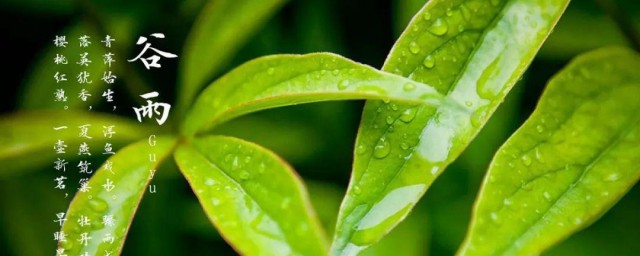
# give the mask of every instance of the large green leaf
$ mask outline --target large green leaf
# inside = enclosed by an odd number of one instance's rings
[[[350,99],[398,99],[433,105],[439,104],[442,96],[430,86],[388,73],[381,72],[371,67],[351,61],[340,56],[328,53],[317,53],[304,55],[276,55],[259,58],[241,65],[209,86],[199,97],[190,113],[183,128],[183,133],[190,135],[221,123],[235,117],[260,110],[302,103]]]
[[[59,247],[65,249],[65,253],[69,255],[79,255],[86,252],[90,255],[108,254],[119,255],[122,249],[128,230],[141,199],[151,179],[151,170],[155,170],[162,160],[169,156],[175,144],[175,139],[166,137],[159,137],[154,140],[155,144],[151,144],[149,140],[143,140],[119,150],[113,157],[109,158],[111,164],[111,170],[106,169],[106,165],[102,166],[87,183],[91,190],[84,192],[78,190],[65,216],[66,220],[61,230],[66,236],[66,241],[59,242]],[[155,154],[157,162],[150,161],[149,154]],[[82,240],[83,234],[91,238],[86,241],[86,246]],[[80,221],[86,217],[89,221],[88,226]],[[113,189],[108,191],[108,182],[114,185]],[[109,237],[113,237],[114,241],[103,241]],[[109,217],[113,219],[113,223],[108,222]]]
[[[0,178],[32,169],[37,166],[52,165],[56,157],[68,160],[78,157],[78,146],[85,141],[89,146],[91,154],[98,155],[104,151],[105,143],[111,143],[114,148],[118,148],[137,139],[144,137],[146,133],[140,130],[141,126],[135,123],[119,117],[97,113],[69,111],[44,111],[22,112],[0,117],[0,167],[1,165]],[[58,140],[63,141],[67,146],[65,154],[56,154],[54,147]],[[79,136],[80,132],[79,126],[90,124],[88,134],[92,139],[83,138]],[[105,137],[103,133],[103,126],[112,126],[116,133],[110,138]],[[55,130],[65,125],[67,128]]]
[[[242,1],[228,0],[211,0],[202,11],[194,25],[185,45],[181,67],[180,78],[181,88],[179,94],[178,107],[181,111],[185,111],[199,90],[211,76],[218,72],[221,68],[265,21],[278,10],[285,0],[246,0]]]
[[[591,224],[616,203],[640,178],[640,102],[637,97],[640,93],[640,56],[632,51],[619,48],[610,48],[596,51],[580,56],[551,80],[536,110],[520,129],[501,147],[491,165],[478,198],[468,236],[459,253],[467,255],[530,255],[537,254],[573,233]]]
[[[100,42],[105,37],[99,36],[94,27],[84,24],[78,23],[62,31],[57,35],[65,37],[68,44],[64,47],[55,47],[52,37],[48,47],[35,63],[32,70],[24,83],[19,104],[21,108],[30,109],[62,109],[66,106],[74,108],[87,110],[89,106],[106,100],[101,96],[104,90],[110,86],[106,82],[101,80],[105,71],[111,70],[114,75],[118,76],[117,66],[126,61],[124,56],[112,56],[115,60],[110,69],[103,61],[103,55],[112,52]],[[58,88],[64,90],[67,102],[55,102],[54,94]],[[79,84],[77,76],[85,70],[89,75],[90,84]],[[88,47],[79,47],[79,37],[88,35],[91,43]],[[92,62],[85,66],[77,64],[82,53],[87,53],[87,58]],[[83,102],[78,96],[83,88],[92,95]],[[54,60],[58,54],[65,57],[67,64],[55,64]],[[54,77],[57,73],[64,74],[67,81],[61,81],[57,83]]]
[[[192,140],[193,146],[183,145],[177,149],[175,156],[176,162],[189,182],[209,218],[226,240],[240,253],[250,255],[326,255],[327,245],[318,220],[313,211],[305,189],[301,181],[290,167],[274,154],[259,146],[235,138],[222,136],[210,136]]]
[[[402,220],[444,168],[456,158],[474,137],[522,74],[566,7],[568,0],[490,0],[445,1],[432,0],[415,16],[395,45],[385,64],[383,69],[435,87],[449,99],[439,107],[424,106],[412,107],[391,102],[371,101],[366,104],[356,145],[354,169],[347,195],[342,205],[332,251],[335,254],[353,254],[376,242]]]

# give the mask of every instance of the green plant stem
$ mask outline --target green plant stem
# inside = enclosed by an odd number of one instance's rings
[[[640,34],[634,25],[621,10],[614,0],[594,0],[597,2],[607,15],[611,17],[624,35],[628,40],[631,45],[631,47],[637,51],[640,51]]]

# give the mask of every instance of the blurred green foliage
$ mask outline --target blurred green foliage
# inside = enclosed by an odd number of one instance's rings
[[[499,146],[530,114],[547,80],[571,59],[580,53],[606,45],[625,45],[629,44],[612,20],[592,1],[573,1],[526,74],[467,150],[434,184],[429,193],[403,223],[379,244],[366,251],[366,255],[453,255],[462,241],[470,218],[472,204],[489,161]],[[39,60],[48,56],[46,52],[54,36],[79,24],[95,27],[99,34],[110,33],[123,42],[121,54],[132,56],[133,37],[158,31],[168,36],[161,48],[179,51],[195,18],[204,6],[205,0],[161,1],[88,0],[66,1],[32,0],[8,0],[0,2],[0,26],[9,33],[11,40],[6,43],[5,50],[22,53],[24,57],[5,69],[9,87],[3,95],[2,113],[19,112],[24,91]],[[415,12],[424,4],[424,0],[367,1],[311,0],[290,0],[257,30],[229,61],[221,65],[219,74],[255,57],[276,53],[304,53],[320,51],[334,52],[375,67],[380,67],[393,42]],[[352,164],[353,143],[362,108],[362,102],[330,102],[263,111],[239,119],[219,128],[223,133],[238,136],[265,146],[292,163],[310,188],[310,195],[327,230],[331,230],[340,200],[345,191]],[[156,178],[159,193],[143,199],[124,248],[124,255],[232,255],[236,254],[211,227],[190,189],[173,164],[167,162]],[[0,174],[0,255],[51,255],[56,246],[52,235],[59,228],[53,221],[56,213],[66,210],[69,202],[53,190],[54,174],[49,166],[41,169],[8,177]],[[636,255],[640,250],[637,240],[640,235],[640,189],[637,185],[598,222],[550,250],[546,255]],[[177,67],[167,63],[162,72],[144,73],[139,77],[130,74],[117,86],[125,92],[140,91],[142,87],[154,88],[168,95],[175,91]],[[615,0],[636,26],[640,26],[640,4],[634,0]],[[129,112],[119,112],[123,117],[132,118]]]

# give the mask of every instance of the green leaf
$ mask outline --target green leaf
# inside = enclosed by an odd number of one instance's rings
[[[248,0],[242,1],[224,0],[209,1],[197,19],[187,39],[183,53],[183,61],[181,65],[180,79],[181,87],[178,106],[180,110],[185,111],[199,90],[214,75],[220,70],[223,66],[239,49],[261,26],[271,16],[287,1],[283,0]]]
[[[72,202],[65,216],[66,220],[61,230],[66,234],[66,242],[60,242],[59,247],[65,249],[65,253],[69,255],[79,255],[87,251],[91,256],[109,252],[115,255],[119,255],[124,244],[125,238],[141,199],[151,179],[150,174],[165,158],[169,156],[175,144],[175,139],[166,137],[157,137],[153,145],[152,141],[144,140],[128,146],[119,151],[108,160],[112,163],[112,172],[106,169],[104,165],[93,175],[88,184],[91,189],[87,192],[78,191]],[[113,225],[104,224],[103,220],[104,216],[111,216],[114,221]],[[86,245],[81,244],[80,239],[85,232],[90,238]],[[80,219],[85,217],[89,218],[89,226],[80,226]],[[109,192],[104,186],[110,180],[115,187]],[[115,239],[113,243],[103,241],[109,234]],[[150,161],[149,154],[156,154],[156,162]]]
[[[392,50],[383,69],[412,79],[418,82],[433,85],[440,92],[447,95],[445,103],[438,107],[426,106],[411,107],[391,102],[369,101],[365,107],[356,146],[354,169],[348,191],[342,205],[332,249],[333,254],[354,254],[379,240],[403,219],[436,178],[468,145],[522,74],[568,4],[568,0],[518,0],[500,1],[460,0],[454,1],[432,0],[415,16]]]
[[[577,58],[566,68],[551,80],[535,111],[520,129],[501,147],[492,163],[486,176],[474,210],[474,217],[466,240],[459,254],[470,255],[535,255],[595,221],[617,202],[640,178],[640,102],[637,98],[640,93],[640,54],[621,48],[610,48],[587,53]]]
[[[209,136],[193,140],[193,146],[183,145],[176,150],[175,157],[177,164],[189,182],[209,218],[223,236],[239,253],[249,255],[326,255],[326,240],[321,231],[320,224],[312,209],[307,193],[301,181],[290,167],[274,154],[259,146],[232,137],[216,136]]]
[[[103,61],[103,55],[111,52],[99,42],[105,38],[97,35],[95,29],[85,24],[77,23],[56,35],[65,36],[68,43],[66,47],[55,47],[52,38],[47,49],[39,58],[24,83],[19,102],[20,107],[24,109],[61,109],[65,107],[88,110],[89,106],[94,105],[101,101],[103,91],[108,87],[107,83],[101,80],[103,73],[109,69]],[[90,84],[79,84],[76,77],[83,71],[89,73]],[[56,102],[54,96],[57,89],[64,89],[67,102]],[[87,47],[80,47],[77,39],[86,34],[92,43]],[[121,61],[125,61],[124,56],[113,56],[116,61],[112,65],[111,71],[118,77],[116,66]],[[91,62],[86,67],[77,64],[82,53],[87,53],[87,57]],[[91,95],[86,101],[82,101],[78,96],[83,88]],[[66,58],[67,64],[55,64],[54,59],[59,54]],[[56,82],[55,73],[64,74],[67,81]]]
[[[304,55],[276,55],[259,58],[248,62],[233,70],[209,86],[199,97],[190,113],[183,128],[183,133],[190,135],[214,126],[238,116],[260,110],[302,103],[351,99],[396,99],[437,105],[442,96],[431,87],[402,77],[382,72],[368,66],[354,62],[340,56],[328,53],[317,53]]]
[[[113,148],[118,148],[145,136],[146,132],[143,132],[140,125],[125,119],[111,115],[86,112],[76,112],[70,110],[66,111],[44,111],[22,112],[0,117],[0,164],[3,168],[0,172],[0,178],[20,173],[38,166],[52,165],[57,156],[68,160],[78,157],[78,146],[85,141],[89,146],[91,152],[95,154],[104,151],[104,147],[107,142],[112,144]],[[66,154],[56,154],[54,146],[59,139],[67,145]],[[92,139],[81,138],[79,126],[90,124],[88,134]],[[115,133],[112,138],[106,138],[103,134],[103,126],[112,126]],[[54,130],[55,127],[67,126],[67,129]]]

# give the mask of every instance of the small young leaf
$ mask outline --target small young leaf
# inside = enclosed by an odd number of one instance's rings
[[[19,102],[21,108],[28,109],[61,109],[65,106],[73,108],[86,110],[92,103],[100,102],[101,96],[108,84],[102,80],[105,70],[115,70],[122,56],[112,56],[116,60],[110,69],[103,61],[103,55],[109,52],[100,42],[101,38],[97,36],[95,30],[90,26],[79,23],[62,31],[59,35],[65,37],[68,43],[66,47],[55,47],[52,38],[46,51],[40,56],[24,84]],[[55,101],[54,95],[58,89],[65,90],[66,102]],[[78,38],[85,35],[89,36],[90,47],[79,47]],[[78,84],[78,76],[85,71],[88,75],[86,84]],[[91,63],[86,66],[78,64],[81,58],[81,54],[86,54]],[[78,97],[82,89],[86,90],[90,95],[85,102]],[[63,56],[66,61],[56,65],[54,60],[59,56]],[[57,82],[55,78],[56,73],[60,77],[64,76],[65,81]]]
[[[136,210],[151,178],[150,170],[155,170],[162,160],[169,156],[174,145],[175,138],[159,137],[152,141],[144,140],[128,146],[119,151],[112,157],[107,160],[111,163],[111,170],[106,168],[107,164],[103,165],[88,182],[89,191],[85,192],[81,191],[77,192],[65,216],[66,220],[61,230],[66,236],[66,241],[59,242],[59,247],[65,249],[65,253],[71,255],[79,255],[86,252],[90,255],[97,255],[108,252],[114,255],[120,255],[129,228]],[[150,161],[150,154],[156,154],[156,162]],[[84,245],[83,236],[90,237]],[[113,237],[114,241],[103,241],[109,237]],[[107,184],[113,184],[112,188]],[[108,222],[112,219],[113,223]]]
[[[442,97],[434,88],[402,77],[379,71],[371,67],[351,61],[340,56],[328,53],[316,53],[304,55],[276,55],[259,58],[244,64],[233,70],[209,86],[199,97],[187,118],[183,130],[184,134],[191,135],[241,115],[265,109],[302,103],[350,99],[395,99],[437,105]]]
[[[218,0],[216,1],[209,1],[195,23],[185,45],[183,61],[181,65],[181,89],[179,93],[178,108],[182,111],[186,110],[198,91],[212,75],[219,71],[223,64],[231,58],[235,53],[264,22],[279,9],[286,0],[246,0],[242,1],[228,0]]]
[[[577,58],[566,68],[551,80],[535,111],[525,123],[498,151],[486,176],[474,210],[474,215],[466,241],[459,252],[463,255],[535,255],[595,221],[617,202],[640,178],[640,102],[637,97],[640,93],[640,55],[630,50],[619,48],[609,48],[587,53]]]
[[[57,156],[69,160],[78,156],[78,148],[81,143],[86,142],[91,150],[96,153],[103,150],[105,143],[111,143],[113,148],[117,148],[135,140],[144,137],[146,133],[141,132],[140,126],[125,119],[110,115],[95,113],[69,111],[48,111],[24,112],[0,117],[0,166],[2,166],[0,177],[17,174],[22,171],[31,170],[38,166],[52,165]],[[56,154],[54,147],[59,139],[67,146],[64,154]],[[80,125],[91,124],[88,130],[88,135],[93,139],[80,138]],[[103,131],[103,126],[112,126],[115,133],[112,138],[105,138]]]
[[[388,57],[383,69],[412,79],[418,82],[432,85],[440,92],[446,95],[445,103],[437,107],[427,106],[408,106],[390,102],[370,101],[366,103],[357,140],[353,171],[347,195],[342,205],[332,249],[333,254],[354,254],[379,240],[403,219],[436,178],[468,145],[522,74],[568,4],[568,0],[461,0],[455,1],[431,0],[415,16],[397,42]]]
[[[313,211],[304,186],[293,170],[274,154],[257,145],[233,138],[220,135],[194,139],[193,146],[185,145],[178,148],[175,154],[177,164],[189,182],[209,218],[223,236],[239,253],[249,255],[327,255],[326,240],[322,234],[319,222]]]

